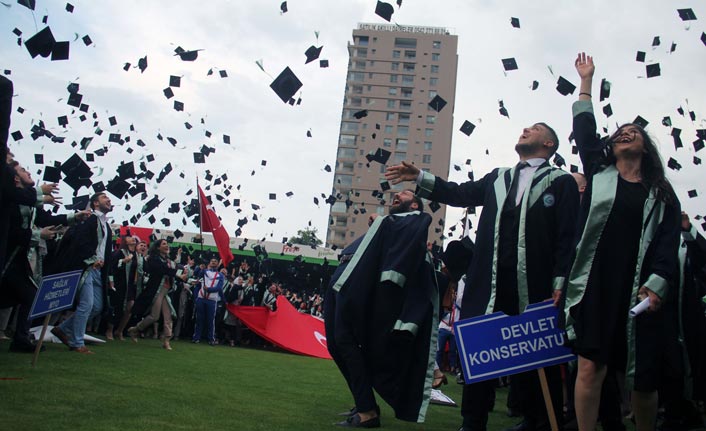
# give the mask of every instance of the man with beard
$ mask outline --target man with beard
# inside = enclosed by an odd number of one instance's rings
[[[7,246],[7,263],[5,267],[1,268],[2,274],[3,295],[0,301],[0,308],[19,304],[16,330],[10,347],[10,351],[31,353],[34,348],[30,341],[28,316],[36,293],[37,285],[41,278],[42,273],[39,252],[40,240],[53,239],[57,231],[56,225],[67,225],[75,219],[84,219],[90,214],[86,211],[68,215],[54,215],[40,207],[24,205],[12,205],[7,209],[9,232]],[[30,189],[34,192],[34,182],[29,172],[15,160],[7,165],[15,171],[15,187],[22,189]]]
[[[438,292],[426,246],[428,228],[432,218],[423,211],[423,202],[410,190],[404,190],[394,196],[389,216],[377,217],[359,244],[356,251],[332,288],[336,292],[335,325],[334,334],[329,334],[328,342],[333,343],[347,372],[346,379],[355,401],[356,413],[337,425],[345,427],[376,428],[380,426],[379,409],[373,393],[373,388],[393,408],[397,419],[423,423],[428,405],[434,364],[433,355],[436,346],[432,339],[437,316]]]
[[[570,268],[571,251],[579,204],[579,197],[575,181],[568,173],[550,166],[549,160],[556,152],[559,142],[556,132],[545,123],[537,123],[524,129],[514,147],[521,161],[513,168],[496,168],[481,179],[460,184],[445,181],[406,162],[388,168],[384,177],[394,185],[404,181],[416,181],[420,196],[453,206],[462,207],[483,206],[477,229],[474,257],[467,272],[467,287],[462,302],[461,320],[500,311],[508,315],[516,315],[524,311],[527,305],[552,298],[558,306],[563,285]],[[536,370],[513,375],[513,383],[521,396],[520,403],[525,420],[513,429],[531,431],[549,429],[549,424]],[[462,406],[463,424],[460,431],[483,431],[487,429],[488,413],[493,407],[495,381],[492,380],[464,386]],[[557,422],[561,425],[562,399],[561,375],[558,366],[545,368]]]

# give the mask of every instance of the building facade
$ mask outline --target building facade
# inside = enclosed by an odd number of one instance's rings
[[[387,165],[393,165],[405,160],[443,177],[448,178],[449,170],[457,72],[457,37],[444,28],[361,23],[353,32],[353,43],[348,45],[349,59],[333,187],[333,194],[339,199],[331,206],[327,236],[327,246],[343,247],[367,231],[370,213],[387,214],[393,195],[404,187],[415,188],[409,183],[393,186],[384,183],[384,171]],[[428,240],[440,245],[446,208],[442,206],[436,212],[426,209],[434,217]],[[369,160],[371,155],[380,150],[390,151],[390,157],[385,165]],[[428,104],[437,94],[448,103],[438,112]]]

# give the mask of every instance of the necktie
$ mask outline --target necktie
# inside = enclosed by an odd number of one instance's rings
[[[507,207],[512,208],[516,206],[516,199],[518,191],[520,172],[521,170],[529,165],[526,161],[520,161],[514,169],[513,179],[505,202]]]

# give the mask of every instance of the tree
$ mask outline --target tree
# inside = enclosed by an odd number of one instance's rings
[[[288,239],[291,244],[297,244],[310,246],[314,247],[322,245],[324,243],[317,236],[317,228],[313,227],[314,228],[308,227],[307,228],[298,230],[296,235]]]

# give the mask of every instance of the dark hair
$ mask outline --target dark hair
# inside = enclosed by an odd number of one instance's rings
[[[553,142],[554,146],[551,154],[549,155],[552,155],[557,152],[557,151],[559,147],[559,140],[558,136],[555,131],[555,130],[545,123],[543,122],[538,122],[540,123],[535,123],[542,126],[547,129],[547,131],[549,135],[549,140]]]
[[[15,160],[10,161],[12,162],[7,163],[10,168],[14,171],[14,170],[19,164],[20,163]]]
[[[93,209],[94,209],[94,205],[99,201],[100,196],[105,195],[105,193],[103,192],[99,192],[94,194],[90,197],[90,208]]]
[[[127,238],[132,238],[132,237],[128,235],[125,235],[120,237],[120,249],[123,250],[128,250]],[[137,245],[137,241],[136,244],[134,245]]]
[[[645,151],[642,156],[641,163],[641,168],[642,182],[648,189],[655,188],[656,194],[656,199],[667,204],[673,204],[675,200],[675,193],[672,186],[666,177],[663,163],[658,150],[654,142],[647,132],[640,125],[632,123],[627,123],[620,126],[614,134],[609,137],[608,141],[611,146],[613,141],[624,127],[631,126],[638,130],[642,137]],[[616,159],[611,150],[608,154],[608,160],[611,164],[615,164]]]
[[[157,239],[150,244],[148,251],[148,255],[150,258],[159,256],[160,254],[159,248],[160,248],[162,242],[167,240],[163,239]]]
[[[421,198],[415,194],[413,190],[408,190],[412,192],[413,196],[413,202],[417,203],[418,207],[417,210],[421,212],[424,212],[424,204]]]

